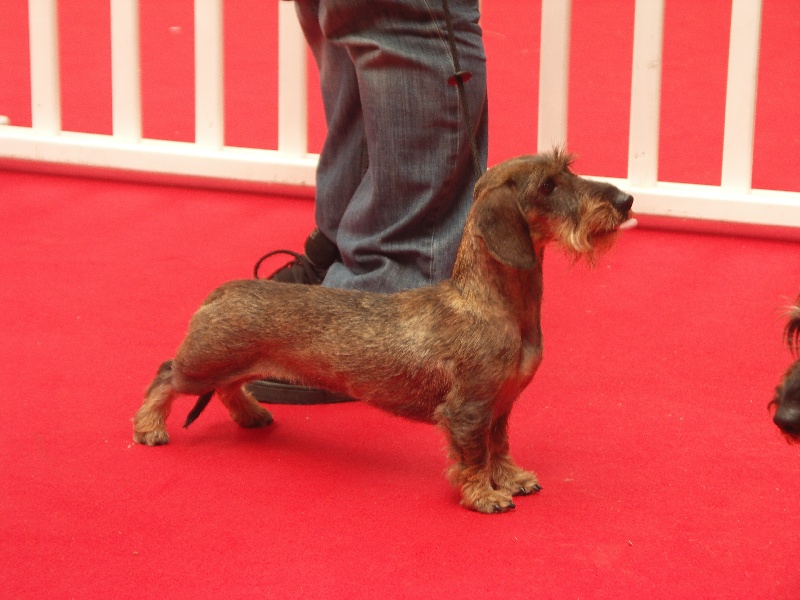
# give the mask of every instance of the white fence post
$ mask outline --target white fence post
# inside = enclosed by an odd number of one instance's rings
[[[194,0],[194,11],[195,35],[194,41],[195,67],[195,143],[204,148],[213,149],[222,149],[224,145],[224,70],[223,11],[222,0]]]
[[[295,11],[294,2],[279,2],[278,91],[278,150],[291,155],[302,156],[307,153],[307,90],[306,45]]]
[[[57,0],[29,0],[29,33],[31,81],[32,126],[38,133],[59,134],[61,129],[58,24],[57,13]]]
[[[112,86],[112,125],[114,138],[134,142],[141,140],[142,131],[141,122],[140,46],[139,39],[139,0],[110,0],[111,32]]]
[[[628,178],[633,185],[652,186],[656,184],[658,172],[658,156],[663,34],[664,0],[636,0],[635,7],[629,141],[628,156]]]
[[[724,189],[739,192],[749,192],[751,188],[754,133],[762,5],[760,0],[733,0],[732,8],[727,83],[721,184]],[[798,52],[798,46],[793,51]]]
[[[565,146],[567,141],[568,113],[569,57],[571,12],[571,0],[542,0],[541,17],[541,28],[538,124],[537,145],[538,151],[545,151],[555,146]]]

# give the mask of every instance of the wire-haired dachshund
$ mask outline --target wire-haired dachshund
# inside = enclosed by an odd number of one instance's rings
[[[492,167],[479,179],[451,278],[431,286],[389,294],[381,294],[254,280],[230,281],[212,292],[192,317],[187,334],[173,359],[161,365],[134,419],[134,441],[151,446],[169,442],[165,422],[177,395],[196,395],[208,400],[214,392],[241,427],[269,425],[274,418],[246,391],[246,383],[258,379],[272,379],[313,386],[349,396],[402,417],[437,424],[447,437],[450,458],[449,479],[459,489],[464,507],[485,513],[505,512],[515,507],[512,497],[540,491],[536,475],[517,466],[509,454],[507,428],[512,405],[531,380],[542,359],[541,307],[543,250],[549,242],[559,243],[569,254],[590,260],[611,246],[619,231],[636,224],[630,213],[634,198],[611,185],[582,178],[570,171],[571,156],[558,149],[545,154],[517,157]]]

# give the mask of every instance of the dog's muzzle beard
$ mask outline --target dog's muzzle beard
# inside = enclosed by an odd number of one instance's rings
[[[618,194],[610,201],[592,201],[585,204],[580,215],[574,219],[565,219],[555,225],[554,229],[555,237],[571,259],[576,261],[584,257],[590,266],[594,266],[598,258],[612,247],[621,231],[636,227],[638,222],[631,212],[634,199],[631,195],[617,190]]]

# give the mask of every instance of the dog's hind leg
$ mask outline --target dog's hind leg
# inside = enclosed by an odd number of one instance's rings
[[[533,472],[526,471],[516,465],[509,453],[509,445],[507,432],[509,413],[506,413],[495,420],[491,428],[489,441],[491,472],[492,481],[495,488],[503,489],[514,495],[528,495],[541,490],[537,477]]]
[[[273,422],[273,418],[270,412],[262,407],[246,389],[240,382],[235,384],[218,388],[217,391],[218,396],[228,410],[231,417],[239,426],[250,428],[268,425]]]
[[[170,359],[161,365],[153,381],[146,392],[143,404],[139,409],[133,419],[134,429],[133,438],[136,443],[143,444],[150,446],[168,444],[169,438],[166,428],[166,420],[169,415],[172,403],[179,393],[172,384],[172,363]]]

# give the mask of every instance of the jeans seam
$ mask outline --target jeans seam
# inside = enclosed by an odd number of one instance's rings
[[[461,139],[460,128],[462,117],[460,103],[455,103],[457,130],[455,142],[455,147],[448,149],[450,157],[455,156],[456,165],[452,165],[449,173],[440,190],[442,197],[436,205],[435,213],[433,216],[430,237],[430,266],[428,276],[428,284],[432,284],[437,280],[436,273],[441,259],[436,247],[437,239],[437,233],[441,226],[440,220],[443,207],[442,206],[443,198],[447,196],[447,192],[453,187],[453,175],[456,171],[457,163],[460,155]],[[428,0],[423,0],[435,26],[436,34],[442,48],[449,60],[453,71],[455,66],[449,50],[449,46],[431,5]],[[448,94],[447,104],[449,109],[451,102]]]

